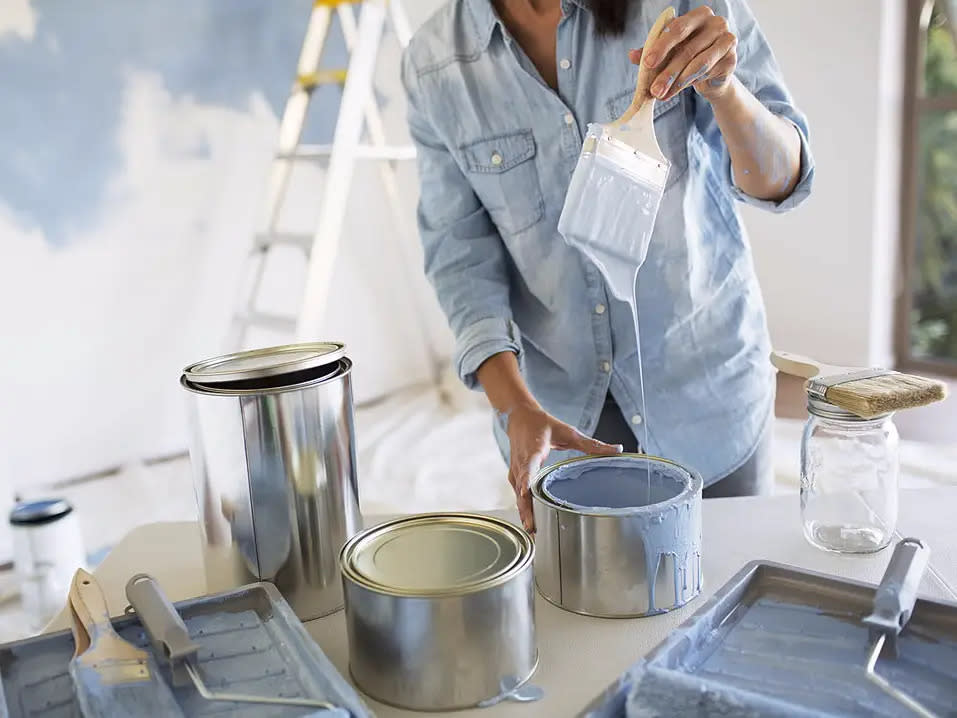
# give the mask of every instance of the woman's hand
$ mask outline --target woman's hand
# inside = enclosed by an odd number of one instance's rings
[[[508,479],[515,493],[519,513],[523,526],[531,533],[535,530],[531,496],[529,487],[532,477],[537,474],[551,449],[580,451],[589,454],[613,455],[622,452],[622,446],[613,446],[585,436],[571,426],[556,419],[534,404],[522,404],[508,413],[507,430],[510,447],[510,465]]]
[[[698,93],[710,101],[719,97],[727,91],[737,63],[736,49],[737,38],[729,29],[727,21],[716,15],[709,6],[701,6],[671,21],[651,47],[631,51],[630,58],[633,63],[644,62],[646,67],[658,73],[651,85],[651,94],[660,100],[667,100],[692,85]]]

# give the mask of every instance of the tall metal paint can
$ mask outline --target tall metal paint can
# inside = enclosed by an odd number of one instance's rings
[[[451,710],[491,704],[507,696],[527,682],[537,668],[538,654],[535,631],[533,569],[534,545],[527,533],[507,522],[475,513],[420,514],[377,525],[352,538],[343,548],[340,560],[345,593],[350,672],[357,686],[371,698],[386,704],[417,711]]]
[[[213,593],[260,580],[273,582],[301,620],[310,620],[336,611],[344,605],[337,557],[343,544],[362,528],[358,494],[351,372],[352,365],[341,343],[306,343],[246,351],[194,363],[185,369],[179,382],[189,392],[190,452],[201,533],[207,591]]]

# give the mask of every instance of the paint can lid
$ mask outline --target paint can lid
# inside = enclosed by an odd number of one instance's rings
[[[16,526],[35,526],[50,523],[64,517],[74,511],[72,506],[67,500],[51,498],[35,500],[18,503],[11,511],[9,518],[9,524]]]
[[[386,594],[425,597],[466,593],[487,588],[507,579],[533,560],[534,549],[531,540],[525,532],[505,521],[481,515],[460,513],[432,513],[403,518],[372,527],[352,538],[343,548],[340,561],[344,575],[366,587]]]
[[[183,374],[187,381],[198,385],[214,385],[276,377],[326,366],[339,361],[345,354],[345,345],[337,342],[311,342],[276,346],[238,352],[194,363],[184,369]]]

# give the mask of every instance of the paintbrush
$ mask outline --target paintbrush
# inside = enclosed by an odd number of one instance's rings
[[[76,648],[69,670],[82,714],[88,718],[119,718],[149,716],[165,717],[184,715],[170,690],[151,661],[149,653],[134,646],[120,637],[112,627],[107,606],[101,590],[92,575],[81,569],[75,573],[69,594],[69,600]]]
[[[630,106],[620,117],[607,124],[590,123],[569,185],[558,225],[559,232],[568,244],[583,252],[601,271],[611,292],[621,300],[632,302],[637,273],[647,254],[658,210],[670,169],[670,161],[663,155],[656,138],[654,124],[655,99],[648,90],[656,74],[643,63],[639,65],[635,91]],[[675,16],[675,9],[669,6],[658,17],[648,32],[644,47],[648,48],[657,40],[665,27]]]
[[[947,395],[947,385],[941,381],[879,368],[859,368],[828,365],[800,355],[776,351],[771,353],[771,363],[779,370],[786,374],[807,379],[805,386],[809,397],[830,403],[865,419],[871,419],[901,410],[923,406],[943,400]]]

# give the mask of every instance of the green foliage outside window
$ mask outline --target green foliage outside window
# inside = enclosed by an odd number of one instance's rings
[[[916,358],[957,362],[957,109],[925,111],[918,122],[918,199],[916,252],[911,286],[912,298],[910,328],[912,352]],[[957,28],[952,24],[955,18],[946,14],[939,4],[934,10],[927,39],[923,81],[925,97],[957,97]]]

